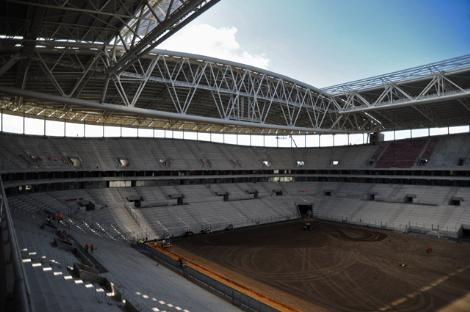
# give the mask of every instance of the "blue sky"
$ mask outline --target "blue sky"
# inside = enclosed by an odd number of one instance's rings
[[[268,0],[221,0],[220,2],[163,44],[161,48],[204,54],[246,63],[265,68],[309,83],[317,87],[321,87],[371,76],[454,57],[470,53],[470,0],[292,0],[288,1]]]

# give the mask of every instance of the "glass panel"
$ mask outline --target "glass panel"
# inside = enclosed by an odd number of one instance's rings
[[[295,147],[301,148],[305,147],[305,135],[294,135],[292,136],[293,142],[292,146]],[[295,141],[295,145],[294,143]]]
[[[154,131],[152,130],[154,129],[147,129],[139,128],[138,131],[138,137],[142,137],[153,138]]]
[[[463,126],[459,126],[449,127],[449,132],[450,134],[463,133],[468,133],[469,131],[469,126],[467,125]]]
[[[343,146],[348,145],[348,135],[346,134],[335,134],[334,137],[334,145],[337,146]]]
[[[278,147],[285,147],[283,148],[289,147],[290,149],[291,145],[291,140],[290,136],[284,136],[281,135],[277,136],[278,143]]]
[[[440,135],[444,135],[448,134],[448,128],[446,127],[441,127],[439,128],[430,128],[430,134],[431,136]]]
[[[29,118],[25,118],[25,134],[36,135],[44,135],[44,119]]]
[[[265,146],[268,147],[277,147],[277,141],[276,136],[270,135],[266,136],[265,137]]]
[[[224,134],[224,142],[227,144],[237,144],[237,135],[235,134]]]
[[[210,141],[211,139],[210,133],[202,132],[198,132],[198,140],[201,141]]]
[[[157,138],[164,138],[165,136],[165,131],[163,130],[155,129],[154,132],[154,137]]]
[[[102,137],[103,135],[103,126],[99,125],[93,125],[85,124],[85,136],[88,137]]]
[[[223,143],[223,134],[219,133],[211,133],[211,141],[214,142],[219,143]]]
[[[360,145],[364,143],[363,140],[364,135],[362,134],[350,134],[349,137],[349,144],[352,145]]]
[[[173,138],[176,139],[182,139],[184,138],[183,131],[173,131]]]
[[[264,146],[264,136],[262,135],[251,135],[251,145],[254,146]]]
[[[137,128],[132,128],[122,127],[122,137],[137,137]]]
[[[66,122],[66,136],[69,137],[83,137],[84,135],[84,124]]]
[[[104,129],[104,136],[107,137],[120,137],[120,133],[121,133],[120,127],[114,126],[105,126]]]
[[[411,136],[411,131],[409,130],[398,130],[400,131],[395,131],[395,140],[406,139],[410,138]]]
[[[319,147],[319,135],[307,135],[307,147]]]
[[[184,131],[184,139],[187,140],[197,140],[197,132],[191,131]]]
[[[421,129],[413,129],[411,130],[411,134],[412,138],[423,137],[429,136],[428,135],[428,128],[423,128]]]
[[[65,135],[64,130],[64,122],[58,121],[56,121],[46,120],[46,136],[58,136],[62,137]]]
[[[326,135],[320,135],[320,146],[323,147],[329,146],[333,146],[333,135],[329,135],[325,134]]]
[[[23,118],[24,117],[5,114],[3,114],[3,131],[6,132],[14,133],[23,134]]]
[[[381,133],[384,134],[384,141],[393,141],[394,139],[394,131],[385,131]]]
[[[241,145],[250,145],[250,135],[247,135],[241,134],[239,135],[238,136],[238,144]]]

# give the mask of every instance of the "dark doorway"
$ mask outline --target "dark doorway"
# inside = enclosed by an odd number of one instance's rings
[[[307,217],[312,217],[313,213],[313,205],[311,204],[298,204],[297,207],[298,210],[300,215],[302,218]]]
[[[470,228],[462,228],[461,238],[463,239],[470,240]]]

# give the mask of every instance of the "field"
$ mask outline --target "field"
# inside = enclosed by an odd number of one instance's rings
[[[176,241],[172,251],[242,284],[249,288],[272,298],[300,311],[470,311],[470,244],[444,240],[438,240],[420,236],[325,222],[315,222],[312,231],[303,231],[300,221],[218,233],[197,235]],[[426,252],[430,246],[433,252]]]

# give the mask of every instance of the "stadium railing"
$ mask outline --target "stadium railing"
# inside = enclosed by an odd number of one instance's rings
[[[9,207],[2,180],[0,175],[0,201],[1,247],[0,256],[2,257],[4,278],[0,281],[1,287],[4,291],[0,298],[1,302],[0,310],[5,311],[34,312],[34,308],[32,304],[30,291],[24,268],[22,264],[22,259]]]

